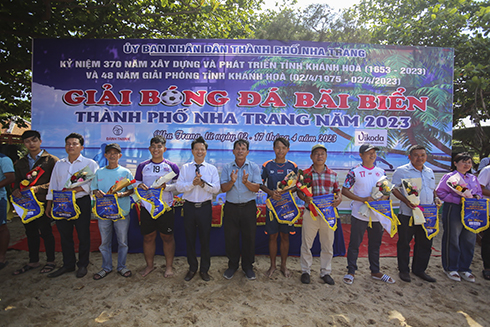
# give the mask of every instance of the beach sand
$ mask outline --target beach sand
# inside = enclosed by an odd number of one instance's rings
[[[479,246],[477,244],[472,268],[477,278],[476,283],[450,281],[442,272],[440,257],[432,257],[427,273],[438,279],[436,283],[428,283],[412,275],[412,283],[399,281],[396,258],[381,258],[382,271],[392,276],[397,282],[392,285],[370,279],[368,258],[358,259],[359,269],[353,285],[345,285],[341,280],[346,271],[346,257],[334,257],[332,276],[336,282],[335,286],[326,285],[319,277],[319,258],[315,258],[312,269],[311,284],[305,285],[300,282],[301,271],[298,257],[288,257],[288,267],[293,273],[292,278],[286,278],[277,270],[271,280],[263,274],[269,267],[269,257],[257,255],[255,266],[256,280],[248,281],[240,269],[230,281],[221,276],[227,267],[227,259],[223,257],[212,257],[210,273],[211,281],[205,282],[197,275],[189,282],[183,281],[188,267],[185,257],[177,257],[174,262],[175,276],[171,278],[163,278],[165,259],[161,256],[156,256],[155,261],[157,269],[144,278],[137,273],[145,266],[143,254],[129,254],[127,262],[134,275],[130,278],[125,278],[114,272],[102,280],[94,281],[91,276],[101,269],[101,255],[97,252],[91,253],[87,276],[78,280],[73,272],[50,280],[36,269],[18,276],[12,276],[13,271],[23,266],[29,260],[27,251],[9,250],[7,254],[9,265],[0,272],[0,326],[285,326],[490,326],[490,282],[481,277],[482,263]],[[24,236],[24,229],[19,219],[15,218],[8,226],[11,232],[11,245]],[[436,248],[440,248],[440,234],[433,243]],[[59,267],[62,262],[61,254],[57,253],[56,261]],[[118,254],[114,254],[112,261],[116,264]],[[41,263],[45,261],[43,253]]]

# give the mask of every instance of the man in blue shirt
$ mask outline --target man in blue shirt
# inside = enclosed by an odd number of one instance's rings
[[[8,263],[6,259],[6,253],[10,239],[10,234],[7,225],[7,195],[6,191],[5,186],[9,185],[15,181],[15,176],[14,167],[11,159],[0,152],[0,270],[4,268]]]
[[[99,280],[103,278],[113,270],[112,259],[112,240],[113,228],[116,233],[118,244],[118,255],[117,272],[124,277],[129,277],[133,274],[126,266],[126,262],[128,250],[128,233],[130,221],[129,213],[131,202],[129,196],[134,192],[132,183],[128,186],[123,188],[116,193],[119,205],[124,219],[119,219],[115,221],[104,219],[99,219],[98,224],[101,237],[101,244],[99,247],[102,257],[102,269],[93,275],[93,280]],[[125,179],[132,180],[133,176],[128,169],[119,165],[119,160],[122,156],[120,144],[113,143],[106,146],[104,155],[108,162],[108,165],[97,170],[95,178],[91,181],[91,187],[95,196],[99,198],[103,198],[115,183]]]
[[[246,158],[249,153],[249,141],[242,139],[238,139],[234,144],[233,154],[236,160],[224,166],[221,175],[221,190],[226,193],[226,202],[224,206],[224,219],[223,224],[224,228],[226,253],[229,260],[227,269],[224,274],[225,279],[231,279],[238,268],[240,257],[240,233],[242,237],[242,268],[247,278],[253,281],[256,277],[253,268],[255,253],[256,213],[257,209],[255,200],[256,194],[260,189],[261,179],[259,167],[254,163],[247,160]]]
[[[428,239],[422,225],[414,225],[410,226],[410,220],[413,210],[416,206],[409,201],[397,188],[402,187],[402,179],[421,178],[422,182],[422,187],[419,193],[420,200],[420,204],[436,204],[440,205],[440,201],[435,194],[435,177],[432,169],[424,165],[427,159],[426,148],[420,145],[415,145],[409,148],[409,157],[410,163],[401,166],[396,169],[392,178],[392,183],[396,186],[392,192],[400,201],[400,209],[398,217],[401,224],[398,228],[397,256],[400,279],[406,282],[411,282],[409,265],[410,245],[412,238],[415,238],[414,252],[412,263],[412,272],[420,278],[429,282],[435,282],[436,280],[424,272],[427,268],[431,253],[432,241]]]

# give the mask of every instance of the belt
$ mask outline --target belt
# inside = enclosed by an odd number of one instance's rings
[[[202,202],[193,202],[186,200],[185,202],[195,207],[196,208],[201,208],[201,207],[206,205],[211,204],[211,200],[206,201]]]
[[[250,204],[255,203],[255,200],[251,200],[245,203],[233,203],[226,201],[226,203],[240,207],[244,207]]]

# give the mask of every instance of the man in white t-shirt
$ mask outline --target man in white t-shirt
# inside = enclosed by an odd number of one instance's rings
[[[380,280],[391,284],[395,282],[391,277],[380,272],[379,260],[380,248],[382,239],[383,227],[376,217],[372,216],[371,219],[372,227],[368,228],[370,219],[359,214],[359,210],[363,203],[377,201],[371,197],[372,189],[380,178],[385,175],[385,171],[374,165],[377,156],[376,151],[380,149],[370,144],[365,144],[360,147],[359,153],[363,163],[350,170],[343,185],[342,194],[343,195],[353,200],[351,204],[351,232],[347,256],[348,267],[348,271],[343,280],[347,284],[352,284],[354,280],[354,276],[357,269],[357,260],[360,248],[366,228],[368,232],[368,254],[372,279]],[[387,200],[389,196],[384,196],[378,200]]]

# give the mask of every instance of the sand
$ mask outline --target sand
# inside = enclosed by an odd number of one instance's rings
[[[128,266],[133,272],[133,278],[124,278],[114,272],[102,280],[94,281],[91,276],[99,270],[101,263],[100,252],[91,253],[87,276],[78,280],[73,272],[54,279],[41,275],[38,269],[13,277],[12,272],[25,264],[29,258],[26,251],[10,250],[7,254],[9,265],[0,272],[0,326],[284,326],[490,326],[490,282],[481,277],[482,263],[478,245],[472,267],[477,278],[476,283],[450,281],[443,273],[439,257],[432,257],[427,273],[438,279],[436,283],[426,283],[413,275],[411,284],[398,279],[396,258],[381,258],[382,271],[396,278],[396,283],[392,285],[370,279],[368,258],[359,258],[359,270],[353,285],[343,284],[342,277],[346,271],[346,257],[334,257],[332,276],[336,282],[335,286],[326,285],[319,277],[319,258],[315,258],[312,269],[311,284],[305,285],[300,282],[301,271],[298,257],[288,258],[288,266],[293,273],[292,278],[286,278],[277,270],[271,280],[264,275],[270,265],[268,256],[257,256],[255,266],[256,280],[248,281],[240,270],[231,280],[225,280],[222,275],[227,266],[227,259],[223,257],[212,257],[210,273],[212,281],[204,282],[198,275],[188,283],[183,280],[187,267],[186,257],[177,257],[174,262],[175,276],[171,278],[163,278],[165,259],[161,256],[156,256],[157,269],[144,278],[136,273],[145,267],[143,254],[128,254]],[[12,233],[11,244],[20,239],[24,232],[21,222],[16,218],[8,226]],[[434,241],[435,248],[440,247],[440,235]],[[57,253],[56,264],[61,265],[61,254]],[[117,261],[117,254],[113,254],[113,262]]]

